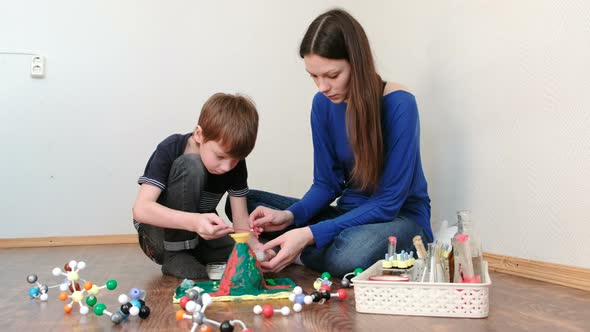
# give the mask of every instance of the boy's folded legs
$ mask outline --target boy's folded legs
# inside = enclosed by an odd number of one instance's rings
[[[206,268],[194,255],[193,250],[170,251],[166,250],[164,253],[162,268],[161,269],[163,274],[185,279],[203,279],[207,278]]]
[[[204,264],[216,262],[226,262],[233,249],[235,242],[231,237],[226,235],[226,236],[217,239],[207,240],[200,239],[199,245],[194,249],[194,253],[198,260],[204,263]]]
[[[140,247],[145,254],[149,258],[153,261],[158,264],[162,264],[164,248],[163,249],[164,229],[154,226],[147,224],[137,223],[133,223],[138,233],[138,239]]]
[[[164,249],[162,267],[162,273],[164,274],[186,279],[200,279],[207,278],[205,266],[200,262],[194,254],[194,250],[203,239],[199,238],[195,233],[181,230],[166,229],[165,234]]]
[[[234,242],[228,235],[219,239],[205,240],[199,237],[193,239],[180,242],[165,242],[164,247],[169,250],[164,251],[162,267],[162,273],[166,275],[170,275],[181,278],[192,279],[204,279],[208,278],[205,265],[212,262],[226,262],[233,248]]]
[[[166,192],[157,200],[162,204],[172,209],[188,212],[197,212],[200,203],[200,196],[206,181],[206,172],[199,155],[195,154],[185,154],[175,160],[170,171],[168,187]],[[181,229],[172,229],[166,228],[164,239],[164,252],[162,266],[162,274],[189,279],[202,279],[207,278],[205,266],[196,256],[194,251],[203,240],[194,232]]]
[[[235,243],[228,235],[218,239],[208,240],[204,240],[194,233],[182,230],[166,229],[146,224],[138,224],[138,229],[140,244],[142,249],[148,257],[157,263],[162,265],[161,270],[163,274],[185,279],[204,279],[208,278],[205,265],[212,262],[225,262],[227,261]]]

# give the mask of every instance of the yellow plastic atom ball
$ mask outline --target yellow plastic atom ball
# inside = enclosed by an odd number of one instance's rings
[[[74,291],[76,292],[72,293],[71,297],[74,302],[78,302],[82,300],[84,296],[82,292],[78,291]]]
[[[67,272],[67,280],[70,281],[77,281],[79,278],[79,276],[77,272],[70,271],[72,272]]]

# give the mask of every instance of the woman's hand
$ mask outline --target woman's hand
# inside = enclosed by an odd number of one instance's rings
[[[214,239],[222,237],[228,234],[233,232],[233,228],[226,224],[217,214],[213,213],[197,213],[196,222],[194,226],[194,231],[201,237],[206,240]]]
[[[250,236],[247,241],[250,248],[254,251],[263,251],[264,253],[264,261],[267,261],[271,259],[276,256],[276,254],[274,250],[270,249],[264,250],[262,249],[263,245],[256,237],[252,236]]]
[[[294,223],[293,214],[287,210],[281,211],[262,206],[258,206],[249,216],[249,220],[250,226],[258,236],[262,231],[269,232],[282,230]]]
[[[280,250],[276,255],[276,256],[269,261],[260,263],[263,271],[270,272],[278,272],[293,262],[301,253],[304,248],[314,242],[313,235],[309,227],[304,227],[289,231],[263,245],[262,248],[264,250],[271,249],[276,246],[280,246]]]

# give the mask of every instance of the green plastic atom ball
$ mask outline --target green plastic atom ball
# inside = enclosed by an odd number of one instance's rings
[[[363,272],[364,270],[361,268],[359,267],[354,270],[354,275],[356,276]]]
[[[106,309],[106,305],[102,304],[104,303],[100,303],[96,305],[93,310],[96,315],[101,316],[103,315],[103,313]]]
[[[91,307],[93,307],[97,302],[97,298],[95,296],[91,295],[86,298],[86,304]]]
[[[113,279],[109,280],[108,280],[106,284],[107,289],[112,290],[116,289],[117,285],[117,281]]]
[[[321,275],[321,279],[328,279],[328,281],[331,277],[331,274],[328,272],[323,272]]]

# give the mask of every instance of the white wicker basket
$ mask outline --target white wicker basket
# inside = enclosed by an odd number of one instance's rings
[[[409,274],[411,282],[399,282],[369,281],[368,277],[382,274],[382,261],[378,261],[364,272],[353,278],[356,307],[357,311],[363,313],[393,314],[404,315],[451,317],[483,318],[488,316],[489,308],[489,288],[491,284],[491,280],[489,276],[487,262],[484,262],[485,272],[485,283],[475,284],[439,283],[415,282],[423,268],[423,264],[420,260]]]

